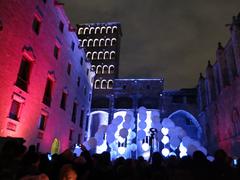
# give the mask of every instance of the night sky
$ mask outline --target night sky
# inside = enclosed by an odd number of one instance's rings
[[[165,80],[165,89],[169,89],[190,88],[196,86],[200,71],[204,73],[208,60],[215,63],[215,55],[218,42],[222,42],[224,46],[230,37],[229,28],[224,25],[231,23],[232,16],[240,12],[240,0],[61,0],[65,5],[66,12],[72,24],[84,23],[101,22],[116,21],[121,23],[123,35],[121,43],[120,58],[120,78],[158,78],[163,77]]]

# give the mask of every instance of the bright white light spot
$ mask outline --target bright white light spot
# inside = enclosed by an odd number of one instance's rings
[[[142,148],[144,151],[148,151],[149,149],[149,144],[148,143],[144,143],[142,144]]]
[[[106,140],[105,140],[102,145],[96,147],[96,153],[98,154],[100,154],[108,149],[107,148]]]
[[[207,156],[207,159],[211,162],[215,161],[214,160],[214,157],[212,156]]]
[[[164,144],[167,144],[169,141],[169,137],[167,136],[163,136],[162,140],[160,141]]]
[[[162,128],[161,131],[163,135],[167,135],[169,131],[169,129],[167,128]]]
[[[185,152],[180,152],[179,157],[180,155],[180,159],[181,158],[185,156],[187,156],[187,153]]]
[[[148,161],[150,157],[150,151],[146,151],[148,152],[144,152],[142,155],[146,161]]]
[[[161,152],[164,157],[167,157],[169,154],[169,149],[165,148],[163,148]]]
[[[169,156],[177,156],[175,152],[171,152],[170,154],[169,152]]]
[[[187,152],[187,149],[184,145],[183,147],[183,143],[181,141],[179,148],[180,152],[185,153]]]
[[[123,155],[125,153],[126,149],[125,147],[119,147],[118,150],[119,154]]]
[[[125,139],[120,136],[119,135],[117,139],[120,143],[124,143],[125,141]]]

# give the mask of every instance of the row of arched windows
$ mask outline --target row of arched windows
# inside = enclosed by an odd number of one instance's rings
[[[116,38],[110,38],[112,39],[108,38],[105,39],[103,38],[99,39],[87,39],[79,40],[81,47],[91,47],[100,46],[98,47],[105,46],[112,46],[116,44],[117,40]]]
[[[93,69],[96,73],[97,74],[113,74],[114,72],[114,65],[113,65],[107,66],[109,65],[102,65],[104,66],[100,65],[96,65],[98,66],[92,65],[92,71]]]
[[[98,80],[95,80],[94,88],[97,89],[112,89],[113,87],[113,80],[109,79],[111,80],[107,80],[105,79],[101,80],[97,79]]]
[[[103,52],[104,51],[95,52],[97,51],[91,52],[90,51],[86,53],[86,57],[89,59],[95,60],[98,59],[114,59],[115,57],[115,51],[110,51],[112,52],[107,51]]]
[[[80,27],[78,30],[78,35],[93,34],[105,34],[103,33],[108,34],[117,32],[117,26],[103,26],[101,27],[84,27],[86,28]]]

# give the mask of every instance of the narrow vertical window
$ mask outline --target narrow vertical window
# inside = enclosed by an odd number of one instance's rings
[[[88,129],[89,117],[89,115],[87,115],[86,120],[85,131],[89,130]]]
[[[77,81],[77,85],[79,88],[80,84],[80,80],[81,81],[80,77],[78,77]]]
[[[13,100],[11,106],[9,114],[9,118],[14,119],[12,120],[17,120],[18,122],[19,118],[19,115],[21,103],[15,100]]]
[[[22,89],[22,90],[27,91],[30,77],[31,63],[31,62],[24,58],[23,58],[21,62],[20,68],[18,74],[17,80],[16,82],[16,86],[17,86]]]
[[[72,64],[68,63],[67,70],[67,74],[70,75],[71,73],[71,65]]]
[[[71,117],[72,122],[76,123],[74,122],[76,122],[77,108],[77,104],[75,101],[73,104],[72,115],[72,119]]]
[[[85,115],[83,114],[85,113],[83,108],[81,111],[80,120],[80,124],[78,125],[82,128],[83,128],[83,124],[84,118]]]
[[[52,89],[53,83],[48,77],[47,82],[45,88],[45,90],[43,99],[43,103],[48,106],[50,107],[51,105],[52,93]]]
[[[56,44],[54,47],[54,56],[57,60],[59,57],[59,53],[60,49]]]
[[[63,33],[64,28],[64,24],[61,20],[59,23],[59,30]]]
[[[62,95],[60,106],[61,109],[65,110],[66,108],[67,94],[66,92],[63,92]]]
[[[47,116],[43,114],[42,113],[39,120],[39,124],[38,128],[41,130],[45,130],[46,124]]]
[[[83,58],[81,56],[80,63],[82,66],[83,64]]]
[[[75,45],[75,44],[72,40],[71,47],[72,51],[74,51]]]
[[[77,143],[80,144],[81,142],[81,134],[78,134],[78,138]]]
[[[35,16],[32,24],[32,28],[34,32],[38,35],[40,31],[41,21]]]

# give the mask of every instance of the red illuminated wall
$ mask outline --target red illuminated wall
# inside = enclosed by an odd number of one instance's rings
[[[205,141],[208,146],[210,151],[214,151],[218,148],[224,149],[229,155],[236,156],[240,156],[240,13],[238,16],[233,18],[232,24],[229,26],[230,30],[231,36],[227,44],[223,47],[219,42],[216,54],[216,62],[212,65],[208,64],[206,71],[206,79],[202,76],[200,77],[198,85],[199,95],[199,103],[201,112],[199,116],[201,123],[205,130],[206,137]]]
[[[6,1],[0,1],[0,20],[3,28],[0,31],[0,89],[0,136],[23,137],[26,141],[26,145],[40,143],[40,151],[49,152],[54,138],[60,139],[61,151],[77,142],[80,135],[82,140],[84,136],[84,128],[86,124],[86,118],[84,119],[83,128],[79,128],[81,108],[85,110],[85,118],[89,112],[92,88],[91,81],[93,74],[90,70],[87,76],[88,69],[90,69],[90,63],[85,60],[85,56],[83,50],[78,48],[78,40],[74,31],[70,25],[69,21],[64,12],[61,4],[57,3],[53,0],[49,0],[45,3],[41,0],[32,1],[18,0],[10,0]],[[31,62],[30,75],[27,93],[23,90],[15,85],[23,56]],[[52,100],[50,108],[42,102],[47,79],[48,77],[53,81]],[[10,107],[14,98],[21,102],[18,121],[9,118]],[[47,118],[45,130],[38,130],[39,119],[41,114],[47,115]],[[32,25],[35,16],[41,22],[40,29],[38,36],[33,30]],[[67,92],[66,111],[60,108],[61,95],[63,91]],[[71,121],[73,103],[77,103],[76,123]],[[54,58],[53,51],[56,44],[60,50],[58,59]],[[67,73],[67,67],[70,62],[71,66],[71,72],[69,76]],[[63,32],[58,28],[61,20],[64,25]],[[69,134],[71,128],[73,131],[73,138],[69,141]],[[80,85],[76,84],[80,76]],[[71,47],[74,42],[74,51]],[[84,86],[87,92],[84,95]],[[83,62],[81,65],[81,58],[83,58]]]

